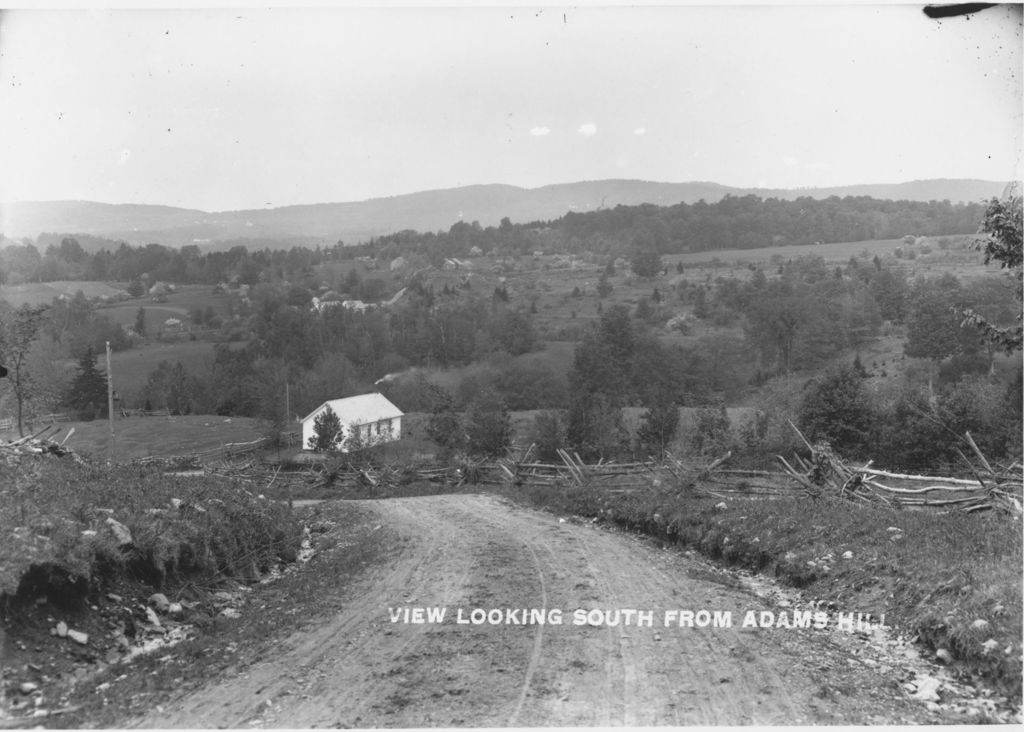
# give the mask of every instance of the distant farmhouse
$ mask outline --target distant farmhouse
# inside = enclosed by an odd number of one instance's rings
[[[315,420],[328,407],[339,417],[342,427],[338,440],[337,451],[346,452],[345,442],[356,432],[362,445],[377,444],[396,441],[401,438],[401,419],[404,413],[378,392],[351,397],[326,401],[301,420],[302,430],[302,448],[308,451],[310,440],[314,435]]]

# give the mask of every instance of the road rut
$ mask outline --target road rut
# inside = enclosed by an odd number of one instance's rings
[[[452,495],[354,502],[397,536],[392,556],[363,572],[335,613],[278,641],[272,654],[236,676],[221,678],[125,725],[141,727],[346,727],[696,725],[860,723],[911,723],[919,720],[918,708],[898,689],[898,681],[861,666],[828,630],[740,628],[744,612],[768,608],[757,596],[713,579],[702,563],[634,536],[516,506],[492,495]],[[563,624],[460,624],[453,621],[460,608],[465,618],[475,609],[560,609]],[[654,625],[573,625],[573,610],[651,610]],[[665,610],[731,611],[733,627],[663,628]],[[392,622],[388,609],[446,608],[445,623]],[[345,511],[349,503],[340,502],[330,510]]]

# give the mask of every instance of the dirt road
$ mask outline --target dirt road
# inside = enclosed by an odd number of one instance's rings
[[[900,690],[899,670],[880,671],[863,663],[830,630],[740,627],[746,611],[768,609],[755,595],[717,580],[701,563],[632,536],[527,510],[490,496],[449,495],[358,503],[398,538],[390,559],[366,569],[333,615],[278,642],[273,654],[236,676],[218,680],[126,725],[150,727],[312,727],[551,726],[870,723],[924,722],[923,707]],[[624,624],[574,625],[574,609],[651,611],[651,627]],[[733,627],[665,627],[667,610],[730,611]],[[409,608],[446,608],[444,623],[392,622],[392,613]],[[500,611],[501,624],[463,624],[475,608]],[[507,609],[545,610],[548,622],[561,614],[561,624],[528,623],[528,612],[506,614]],[[344,511],[353,504],[339,503],[330,510]]]

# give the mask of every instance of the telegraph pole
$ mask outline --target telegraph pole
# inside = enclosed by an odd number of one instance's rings
[[[116,450],[114,425],[113,391],[111,365],[111,352],[109,340],[106,343],[106,361],[107,375],[108,397],[108,417],[110,432],[110,461],[113,462]]]

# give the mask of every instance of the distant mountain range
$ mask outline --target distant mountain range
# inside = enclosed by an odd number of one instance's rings
[[[344,203],[327,203],[241,211],[213,212],[156,205],[108,204],[84,201],[26,202],[0,205],[0,238],[36,237],[42,233],[87,234],[137,245],[154,242],[174,246],[197,244],[206,249],[220,249],[232,244],[260,242],[264,244],[333,244],[340,240],[352,245],[376,236],[411,229],[423,232],[449,229],[457,220],[477,221],[483,226],[497,225],[504,216],[516,223],[555,219],[571,211],[584,212],[621,205],[653,204],[663,206],[706,200],[710,204],[725,197],[752,194],[765,198],[869,196],[882,199],[926,201],[976,202],[1000,195],[1006,183],[972,179],[935,179],[893,184],[872,184],[824,188],[792,189],[746,189],[705,182],[671,183],[615,179],[551,185],[530,189],[501,184],[477,185]]]

